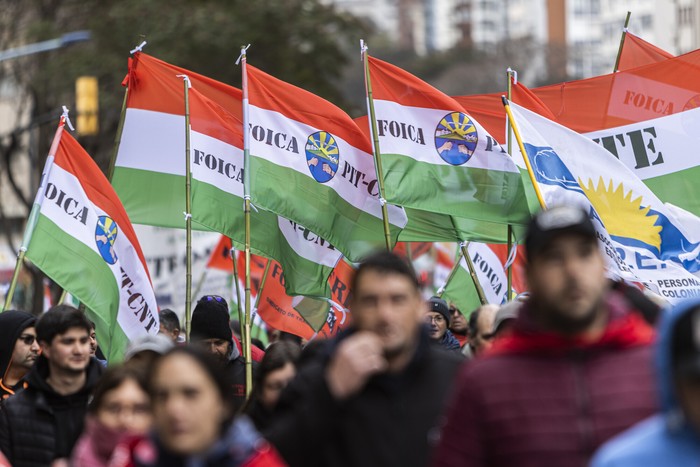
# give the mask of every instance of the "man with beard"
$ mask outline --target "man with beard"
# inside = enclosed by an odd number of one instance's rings
[[[233,341],[233,335],[230,325],[230,316],[227,302],[223,297],[212,295],[206,295],[199,300],[192,314],[190,335],[192,343],[199,346],[217,358],[224,369],[230,373],[230,378],[233,382],[232,388],[236,412],[242,408],[246,400],[246,389],[245,360],[238,348]],[[257,372],[257,364],[253,361],[253,372]]]
[[[651,346],[653,330],[620,292],[608,290],[603,256],[598,244],[596,230],[585,211],[571,207],[555,207],[537,214],[530,224],[525,240],[530,298],[522,307],[509,333],[497,340],[483,358],[473,360],[459,376],[455,395],[448,409],[448,420],[443,428],[435,466],[512,466],[563,467],[588,465],[592,455],[603,442],[653,413],[657,401],[652,377]]]
[[[302,363],[297,376],[283,392],[266,435],[291,466],[425,466],[430,456],[445,398],[448,393],[461,358],[432,344],[423,323],[426,309],[413,269],[397,256],[389,252],[381,252],[365,259],[356,271],[352,286],[351,310],[353,318],[353,327],[332,340],[316,344],[315,352]]]
[[[89,334],[91,326],[84,314],[76,308],[66,305],[58,305],[42,315],[36,324],[36,333],[42,353],[26,377],[27,387],[5,400],[0,411],[0,448],[14,467],[45,465],[51,465],[54,461],[67,459],[83,429],[89,398],[101,374],[102,366],[90,356]]]
[[[39,352],[39,346],[36,336],[35,326],[36,318],[28,313],[16,310],[8,310],[0,314],[0,399],[5,399],[24,386],[24,377],[34,364]]]

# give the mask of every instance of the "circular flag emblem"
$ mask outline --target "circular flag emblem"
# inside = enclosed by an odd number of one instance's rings
[[[305,147],[305,151],[308,167],[315,180],[321,183],[325,183],[331,180],[337,171],[339,162],[339,152],[337,144],[334,138],[330,133],[324,131],[320,131],[312,134],[307,138],[307,142]]]
[[[95,239],[98,250],[105,261],[109,264],[115,264],[117,260],[117,256],[114,250],[114,246],[118,233],[118,228],[116,223],[108,216],[99,216],[98,219],[95,231]]]
[[[452,165],[461,165],[467,162],[471,157],[477,145],[478,139],[478,133],[473,123],[468,116],[460,112],[452,112],[441,119],[435,130],[435,145],[438,153],[443,160]]]

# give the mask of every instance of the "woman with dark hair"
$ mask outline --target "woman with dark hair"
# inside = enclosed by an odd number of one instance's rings
[[[165,354],[154,363],[150,375],[149,383],[154,421],[154,432],[151,438],[135,441],[130,445],[131,459],[127,465],[142,466],[170,466],[205,465],[209,467],[260,466],[276,467],[285,465],[276,452],[257,432],[247,417],[234,418],[234,404],[232,387],[227,372],[222,372],[219,364],[209,355],[193,347],[176,347]]]
[[[276,405],[282,391],[295,376],[297,365],[301,352],[300,346],[294,342],[282,340],[272,344],[266,350],[265,355],[260,363],[253,387],[251,396],[244,410],[250,416],[258,430],[263,431],[268,427],[271,415]]]
[[[140,369],[128,366],[110,367],[99,380],[89,406],[85,429],[78,441],[72,455],[71,465],[78,467],[93,467],[106,466],[110,464],[116,446],[123,440],[129,437],[143,435],[151,429],[152,419],[150,408],[150,398],[147,391],[145,375]]]

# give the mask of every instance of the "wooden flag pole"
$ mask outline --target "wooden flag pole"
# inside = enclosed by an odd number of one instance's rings
[[[435,295],[441,298],[445,291],[448,285],[456,273],[460,266],[460,262],[462,257],[462,251],[460,248],[455,262],[455,263],[446,280],[444,285],[438,289]]]
[[[507,300],[510,301],[513,299],[512,281],[512,263],[507,269]],[[516,75],[514,71],[509,68],[507,71],[507,97],[510,102],[512,96],[512,81]],[[512,239],[513,233],[512,223],[507,225],[507,245],[508,253],[509,255],[513,247]],[[507,152],[512,158],[512,128],[508,120],[507,145]]]
[[[111,182],[113,177],[115,168],[116,160],[123,132],[125,117],[126,109],[128,98],[129,89],[126,85],[123,101],[121,112],[116,135],[115,138],[114,148],[110,159],[107,176],[108,180]]]
[[[230,253],[232,259],[233,267],[233,272],[236,295],[236,301],[238,313],[239,328],[239,332],[242,337],[243,335],[243,327],[244,323],[241,302],[241,298],[239,282],[239,278],[236,255],[236,249],[232,246]],[[233,246],[232,239],[231,241]]]
[[[373,144],[373,152],[378,183],[379,194],[383,220],[385,241],[387,250],[391,251],[391,243],[392,245],[388,215],[388,209],[386,205],[384,182],[380,153],[380,149],[377,130],[377,126],[368,64],[367,44],[361,40],[361,49],[365,74],[365,78],[366,92],[368,100],[368,113]]]
[[[263,292],[266,282],[270,266],[272,260],[268,258],[264,269],[263,274],[259,288],[257,294],[254,306],[255,311],[257,312],[261,296]],[[258,333],[256,334],[256,338],[260,338],[259,337],[260,328],[257,329]],[[251,344],[252,346],[252,341]]]
[[[466,262],[470,275],[475,287],[481,304],[483,305],[488,303],[484,292],[479,280],[472,260],[468,252],[468,246],[470,242],[463,242],[459,244],[463,256]]]
[[[627,28],[628,28],[631,15],[631,11],[628,11],[626,17],[623,29],[621,36],[619,47],[615,63],[613,73],[618,72],[620,60],[624,45],[625,40],[627,33]]]
[[[40,182],[26,225],[21,245],[19,249],[16,263],[10,285],[7,293],[2,311],[9,309],[11,305],[20,272],[35,228],[38,221],[43,200],[47,181],[49,177],[64,128],[67,122],[72,129],[68,115],[68,109],[63,106],[63,111],[49,151]]]
[[[191,152],[190,127],[189,90],[191,86],[189,78],[185,75],[178,75],[183,78],[185,113],[185,170],[186,206],[185,210],[186,232],[186,287],[185,310],[185,319],[186,341],[190,341],[191,322],[192,288],[192,258],[191,191],[191,179],[190,156]]]
[[[246,54],[248,46],[241,46],[241,54],[239,58],[242,68],[243,118],[244,140],[244,205],[245,227],[245,310],[243,330],[244,334],[242,335],[246,368],[246,396],[249,397],[252,389],[252,371],[250,323],[251,319],[251,280],[250,273],[251,247],[250,216],[251,202],[249,190],[250,190],[250,158],[248,89],[247,70],[247,58]]]
[[[542,209],[546,209],[546,205],[539,187],[536,180],[529,158],[525,149],[516,123],[513,117],[508,100],[502,95],[502,101],[508,116],[512,129],[521,152],[530,178],[538,200]]]

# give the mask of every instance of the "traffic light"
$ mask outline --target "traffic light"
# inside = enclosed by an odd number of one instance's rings
[[[98,82],[96,77],[88,76],[83,76],[76,79],[76,99],[77,121],[77,131],[80,136],[87,136],[96,135],[99,129],[98,118],[99,105],[98,90]]]

